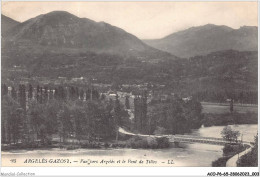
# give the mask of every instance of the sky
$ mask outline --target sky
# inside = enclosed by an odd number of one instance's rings
[[[80,17],[88,18],[98,22],[103,21],[123,29],[128,32],[142,39],[156,39],[164,37],[172,33],[176,32],[195,26],[201,26],[207,24],[225,25],[236,29],[242,26],[258,26],[257,2],[2,2],[2,14],[20,22],[25,21],[38,15],[58,10],[66,11]]]

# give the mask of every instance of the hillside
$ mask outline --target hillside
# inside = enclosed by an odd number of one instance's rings
[[[8,30],[9,30],[15,26],[19,24],[20,23],[2,14],[1,17],[1,34],[2,32],[1,36],[4,36]]]
[[[41,15],[28,20],[18,25],[7,33],[7,36],[4,40],[11,45],[15,45],[19,48],[25,48],[24,53],[26,49],[35,52],[45,50],[63,53],[66,52],[70,53],[73,52],[82,52],[89,51],[99,53],[105,53],[118,54],[124,56],[133,56],[146,58],[150,57],[155,58],[172,57],[169,53],[163,52],[153,48],[145,44],[135,36],[121,29],[104,22],[96,22],[86,18],[81,18],[64,11],[56,11]]]
[[[95,78],[98,83],[136,84],[141,83],[147,83],[165,85],[165,88],[159,88],[159,90],[168,90],[169,92],[180,93],[186,96],[199,91],[220,91],[222,92],[234,90],[241,91],[243,90],[248,91],[252,90],[257,91],[257,69],[258,64],[257,56],[257,52],[244,52],[229,50],[227,51],[220,51],[209,54],[205,56],[197,56],[189,59],[165,60],[159,61],[158,63],[144,62],[136,58],[133,58],[125,60],[121,57],[117,55],[100,54],[92,53],[80,53],[71,55],[65,54],[55,54],[47,53],[37,56],[34,54],[21,55],[14,51],[7,56],[9,57],[3,57],[2,65],[6,70],[2,70],[2,77],[6,78],[33,77],[37,76],[51,78],[65,77],[69,78],[76,77]],[[15,64],[26,69],[25,73],[18,72],[13,72]],[[9,72],[7,68],[10,68]]]
[[[205,55],[214,52],[224,50],[228,50],[233,49],[231,50],[246,51],[257,51],[258,45],[258,41],[257,36],[258,28],[253,26],[252,27],[248,26],[244,26],[237,29],[233,29],[229,27],[225,26],[220,26],[209,24],[204,26],[194,27],[178,32],[171,34],[161,39],[151,40],[144,40],[144,42],[151,46],[161,50],[166,51],[175,55],[179,57],[183,57],[187,58],[199,55]]]
[[[13,84],[18,83],[20,79],[25,80],[33,79],[35,82],[37,77],[45,77],[46,81],[55,80],[60,77],[72,78],[77,77],[83,77],[87,79],[94,78],[96,83],[102,83],[111,84],[118,88],[122,84],[136,85],[138,84],[149,83],[149,89],[178,93],[184,96],[189,96],[198,92],[211,91],[215,92],[238,91],[257,91],[257,70],[258,63],[256,51],[223,50],[211,52],[229,45],[235,48],[240,48],[245,47],[244,41],[248,42],[245,50],[256,50],[254,42],[256,27],[243,27],[237,30],[225,26],[207,25],[203,27],[196,27],[168,36],[167,41],[181,39],[185,36],[185,40],[179,40],[178,46],[185,45],[176,52],[182,52],[186,51],[185,55],[201,53],[204,54],[188,58],[179,58],[166,52],[150,47],[134,36],[119,28],[115,27],[103,22],[97,22],[84,18],[79,18],[66,12],[59,11],[46,14],[35,17],[17,25],[10,29],[2,39],[2,79]],[[233,35],[233,41],[229,38]]]

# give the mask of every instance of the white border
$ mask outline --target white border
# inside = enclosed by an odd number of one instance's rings
[[[206,176],[210,172],[250,172],[248,173],[255,172],[259,172],[259,166],[257,167],[1,167],[0,170],[1,173],[8,173],[12,174],[14,173],[17,177],[17,173],[33,173],[37,176]],[[244,1],[251,2],[249,1],[256,2],[259,0],[228,0],[229,1],[238,1],[242,2]],[[258,71],[258,89],[259,87],[260,75]],[[198,2],[195,0],[184,0],[190,2]],[[217,1],[222,2],[227,2],[227,0],[217,0]],[[25,0],[8,0],[10,1],[27,1]],[[210,0],[199,0],[204,2],[208,2]],[[49,1],[63,1],[61,0],[46,0]],[[94,0],[97,1],[111,1],[109,0]],[[260,8],[258,2],[258,12],[259,12]],[[260,68],[260,62],[258,62],[258,68]],[[260,96],[258,93],[258,101],[260,100]],[[141,0],[144,1],[154,1],[152,0]],[[260,41],[259,34],[258,36],[258,41]],[[260,58],[260,54],[258,53],[258,58]],[[1,0],[1,2],[4,1],[6,2],[7,0]],[[36,0],[39,1],[47,1],[45,0]],[[112,0],[115,1],[123,1],[121,0]],[[259,13],[258,14],[258,23],[259,21]],[[258,44],[258,51],[260,48]],[[260,155],[258,152],[258,158]],[[258,159],[258,165],[259,163],[259,157]],[[135,0],[129,0],[132,1],[137,1]],[[260,30],[258,29],[258,34]],[[259,114],[258,119],[259,121]],[[259,107],[258,110],[259,113]],[[258,128],[259,131],[259,125]]]

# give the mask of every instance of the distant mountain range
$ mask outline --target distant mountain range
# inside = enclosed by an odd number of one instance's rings
[[[142,41],[135,36],[119,28],[104,22],[96,22],[86,18],[81,18],[64,11],[55,11],[38,16],[21,23],[2,15],[2,33],[4,44],[9,43],[14,44],[19,47],[25,48],[35,52],[44,50],[64,53],[65,52],[85,52],[106,53],[130,57],[134,56],[143,59],[162,59],[167,58],[176,59],[175,55],[182,58],[187,58],[199,55],[206,55],[212,52],[224,50],[253,51],[257,51],[258,44],[257,35],[258,27],[253,27],[245,26],[238,29],[233,29],[226,26],[220,26],[209,24],[204,26],[194,27],[178,32],[169,35],[161,39],[151,40],[146,40]]]
[[[178,32],[171,34],[161,39],[149,40],[144,40],[145,43],[151,46],[161,50],[166,51],[170,53],[179,57],[184,57],[186,58],[199,55],[205,55],[214,52],[223,50],[227,50],[250,51],[257,51],[258,47],[258,38],[257,34],[258,32],[258,28],[254,26],[244,26],[238,29],[233,29],[227,26],[220,26],[209,24],[204,26],[194,27]]]
[[[34,47],[34,52],[40,47],[44,47],[44,50],[62,49],[64,49],[66,53],[69,49],[84,52],[88,51],[100,53],[105,53],[118,54],[124,56],[134,56],[142,58],[148,57],[155,58],[174,57],[170,54],[159,50],[149,46],[133,35],[119,28],[104,22],[96,22],[86,18],[81,18],[64,11],[56,11],[35,17],[19,24],[15,24],[13,20],[2,16],[6,20],[2,20],[2,27],[4,26],[10,30],[3,30],[5,38],[4,40],[17,45]]]

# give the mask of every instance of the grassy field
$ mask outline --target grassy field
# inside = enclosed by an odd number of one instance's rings
[[[228,113],[230,112],[230,108],[228,104],[218,105],[219,104],[205,103],[201,103],[203,108],[202,112],[205,113],[213,113],[215,114]],[[234,112],[241,113],[253,112],[256,113],[258,112],[258,107],[255,105],[234,105],[233,108]]]

